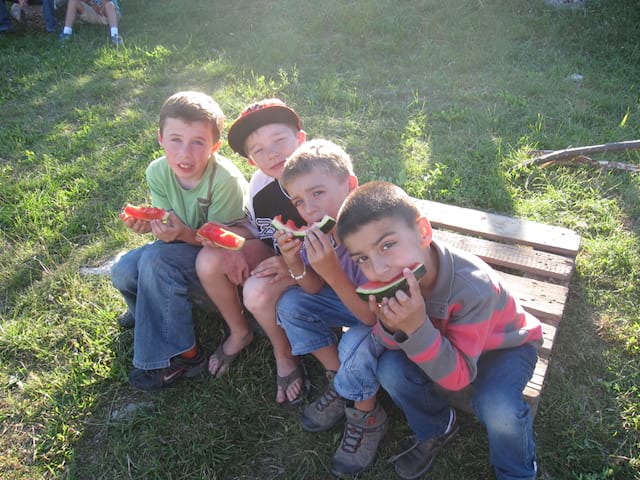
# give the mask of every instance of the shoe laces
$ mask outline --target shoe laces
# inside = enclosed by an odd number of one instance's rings
[[[321,397],[317,400],[316,407],[321,412],[334,402],[338,397],[337,392],[332,387],[328,387],[325,391]]]
[[[348,453],[355,453],[358,449],[361,444],[364,437],[364,428],[353,424],[347,423],[345,430],[343,441],[341,447],[342,450]]]

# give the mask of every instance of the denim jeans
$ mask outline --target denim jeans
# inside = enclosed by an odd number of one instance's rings
[[[298,286],[292,286],[284,292],[276,305],[278,322],[285,330],[294,355],[305,355],[328,346],[338,344],[340,367],[334,380],[334,387],[341,396],[350,400],[363,400],[374,396],[380,386],[376,378],[377,353],[371,350],[374,346],[372,342],[371,327],[364,325],[350,312],[331,288],[325,286],[316,294],[308,293]],[[340,327],[350,327],[338,340],[337,331]]]
[[[492,351],[482,355],[478,362],[478,374],[473,384],[472,405],[476,416],[486,428],[490,452],[490,461],[499,480],[534,480],[536,475],[536,461],[531,412],[529,406],[522,396],[522,392],[533,373],[537,357],[536,349],[530,343],[516,348]],[[387,350],[379,358],[377,374],[382,386],[404,413],[411,428],[419,440],[426,440],[444,433],[449,419],[449,407],[446,401],[435,392],[433,383],[425,373],[400,350]]]
[[[0,0],[0,33],[11,29],[12,23],[11,19],[11,15],[8,9],[4,0]]]
[[[147,370],[163,368],[168,366],[171,358],[188,350],[195,344],[195,336],[191,294],[203,291],[195,270],[195,259],[201,247],[179,242],[173,243],[156,241],[126,253],[112,268],[111,274],[112,283],[122,294],[135,319],[133,363],[135,367]]]
[[[42,0],[43,12],[45,23],[45,27],[47,32],[51,33],[55,33],[58,28],[58,22],[54,10],[54,0]]]

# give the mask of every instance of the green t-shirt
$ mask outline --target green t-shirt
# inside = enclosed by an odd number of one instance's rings
[[[152,205],[158,207],[173,211],[185,224],[192,228],[198,228],[208,221],[212,221],[225,224],[233,223],[243,218],[248,200],[248,183],[238,168],[229,160],[216,154],[212,157],[202,178],[197,186],[190,190],[184,189],[178,182],[173,172],[169,166],[165,156],[159,158],[150,163],[146,171],[147,182],[151,193]],[[210,189],[212,169],[216,165],[213,183]],[[211,192],[211,204],[206,207]]]

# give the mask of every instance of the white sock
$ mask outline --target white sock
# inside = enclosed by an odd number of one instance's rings
[[[110,29],[112,37],[118,35],[118,27],[111,27]]]
[[[73,33],[72,27],[64,26],[63,30],[63,34],[69,34],[69,35]]]

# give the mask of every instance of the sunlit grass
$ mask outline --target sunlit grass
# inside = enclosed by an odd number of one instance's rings
[[[640,479],[640,378],[637,367],[640,360],[640,227],[639,176],[621,172],[602,172],[582,167],[521,168],[527,152],[640,138],[638,8],[626,1],[588,2],[586,10],[555,10],[541,2],[329,1],[321,2],[204,2],[167,0],[157,9],[140,0],[123,1],[125,49],[109,50],[103,28],[79,24],[76,42],[61,50],[52,36],[19,34],[1,38],[3,87],[0,91],[0,361],[0,477],[11,479],[56,478],[328,478],[331,457],[340,440],[340,429],[313,436],[301,430],[295,413],[274,407],[275,369],[268,343],[262,337],[240,357],[226,379],[199,378],[157,395],[134,393],[125,383],[132,356],[132,333],[118,330],[116,318],[125,305],[107,278],[80,276],[80,267],[97,265],[121,251],[150,240],[125,231],[116,214],[125,202],[148,200],[143,173],[149,161],[161,153],[156,137],[158,111],[165,98],[179,89],[199,89],[212,95],[226,112],[229,124],[246,103],[265,97],[282,97],[299,111],[309,136],[335,140],[351,154],[361,183],[377,178],[398,182],[415,196],[514,215],[575,229],[584,239],[535,426],[542,479]],[[435,463],[433,479],[491,478],[485,434],[473,418],[461,415],[462,435]],[[393,478],[393,470],[384,460],[397,451],[400,438],[409,433],[400,413],[385,396],[381,398],[394,423],[368,478]],[[213,315],[198,314],[197,328],[204,346],[212,351],[224,337],[222,322]],[[232,158],[248,177],[252,167],[223,144],[222,153]],[[640,155],[630,153],[604,158],[638,164]],[[317,365],[309,361],[315,380],[321,378]]]

